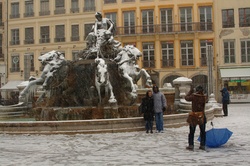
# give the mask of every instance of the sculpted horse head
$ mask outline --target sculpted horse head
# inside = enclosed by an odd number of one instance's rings
[[[142,55],[141,51],[139,49],[132,45],[127,45],[125,46],[124,46],[122,50],[127,53],[130,58],[133,57],[134,60],[140,59],[138,58],[142,56]]]
[[[64,55],[61,53],[57,51],[53,50],[53,51],[48,52],[38,57],[38,60],[43,64],[47,64],[49,62],[53,61],[64,60]]]

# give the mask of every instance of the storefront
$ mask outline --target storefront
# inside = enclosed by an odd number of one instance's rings
[[[250,102],[250,68],[221,68],[220,70],[221,78],[223,82],[222,84],[227,87],[230,93],[230,98],[231,102],[235,103],[244,102]]]

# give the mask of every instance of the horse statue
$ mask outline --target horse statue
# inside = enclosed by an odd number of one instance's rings
[[[152,81],[150,76],[145,69],[140,69],[136,62],[141,55],[142,57],[142,54],[137,48],[132,45],[127,45],[118,53],[116,58],[112,59],[117,63],[118,67],[118,72],[122,78],[126,78],[125,79],[128,83],[130,88],[131,88],[130,94],[133,99],[135,99],[137,96],[136,90],[137,86],[136,84],[143,74],[144,77],[145,75],[146,80],[146,84],[148,87],[152,87]]]
[[[19,103],[23,102],[24,104],[27,100],[26,95],[30,93],[28,92],[35,88],[39,85],[41,85],[46,89],[48,85],[48,81],[52,76],[53,78],[53,73],[59,69],[65,61],[64,59],[64,55],[61,53],[57,51],[54,50],[39,56],[38,60],[45,66],[41,75],[39,78],[36,78],[32,79],[20,94],[19,97]],[[38,100],[40,100],[45,94],[44,92],[39,98]]]
[[[100,104],[102,99],[101,94],[101,88],[104,87],[105,87],[105,94],[109,93],[108,92],[109,89],[110,93],[110,96],[109,103],[115,103],[118,101],[115,98],[113,91],[113,88],[110,82],[109,78],[109,74],[107,69],[107,65],[103,58],[96,58],[95,61],[96,65],[97,63],[95,74],[95,84],[98,94],[99,98],[99,102]]]

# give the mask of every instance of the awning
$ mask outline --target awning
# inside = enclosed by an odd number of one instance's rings
[[[250,79],[250,68],[224,68],[222,69],[222,68],[220,69],[221,77],[224,80],[228,80],[243,79]]]
[[[17,85],[18,85],[24,81],[8,81],[5,85],[0,88],[0,91],[18,91]]]

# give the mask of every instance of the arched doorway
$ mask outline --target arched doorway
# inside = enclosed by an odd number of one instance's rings
[[[171,83],[171,84],[173,88],[173,80],[174,80],[179,77],[182,77],[178,75],[172,75],[167,77],[166,77],[163,82],[163,86],[165,82],[166,83]]]

